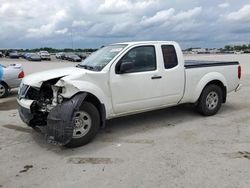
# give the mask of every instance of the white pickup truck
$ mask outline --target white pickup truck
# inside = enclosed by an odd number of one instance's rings
[[[20,87],[18,99],[20,117],[26,124],[32,127],[39,126],[46,126],[46,137],[48,142],[59,143],[68,147],[75,147],[83,145],[87,143],[96,135],[99,128],[105,125],[105,121],[112,118],[178,105],[184,103],[192,103],[196,105],[198,111],[203,115],[208,116],[216,114],[220,108],[222,103],[226,102],[227,93],[239,90],[241,86],[239,82],[241,77],[241,68],[238,62],[184,61],[181,49],[176,42],[162,41],[147,41],[145,42],[132,42],[113,44],[102,48],[90,56],[75,67],[72,67],[42,72],[26,76],[23,80]]]

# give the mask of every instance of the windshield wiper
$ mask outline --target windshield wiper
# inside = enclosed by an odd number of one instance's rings
[[[93,70],[95,68],[92,66],[87,65],[77,64],[76,67],[80,67],[84,68],[88,70]]]

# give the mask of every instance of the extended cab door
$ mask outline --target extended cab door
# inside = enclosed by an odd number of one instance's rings
[[[112,101],[113,107],[115,114],[122,114],[154,108],[162,105],[162,77],[160,73],[158,60],[160,60],[156,54],[156,45],[140,45],[129,48],[120,59],[111,66],[110,75],[110,85],[112,97]],[[123,69],[123,72],[120,70]]]
[[[185,76],[184,61],[181,49],[178,44],[167,44],[165,45],[163,44],[159,46],[159,50],[161,54],[161,58],[159,62],[162,67],[162,72],[161,72],[163,84],[162,86],[163,98],[163,104],[167,106],[174,105],[178,103],[182,98],[184,93],[185,85]]]

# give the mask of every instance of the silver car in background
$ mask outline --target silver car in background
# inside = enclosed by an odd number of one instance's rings
[[[6,67],[0,64],[0,98],[2,98],[8,95],[8,94],[11,89],[19,87],[20,84],[22,79],[24,76],[24,72],[22,67],[21,64],[12,64]]]

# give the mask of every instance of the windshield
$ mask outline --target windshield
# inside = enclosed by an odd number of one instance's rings
[[[110,45],[102,48],[92,54],[78,65],[80,67],[86,68],[87,69],[96,71],[100,71],[116,56],[123,48],[127,46],[128,45],[122,44],[118,44],[120,45]]]

